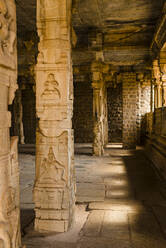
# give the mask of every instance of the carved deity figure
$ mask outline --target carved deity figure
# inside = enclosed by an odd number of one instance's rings
[[[4,248],[16,248],[20,246],[20,239],[19,230],[20,226],[19,217],[19,210],[16,206],[15,199],[15,190],[11,187],[10,186],[4,194],[3,199],[3,204],[5,207],[1,213],[0,211],[0,245],[2,244]]]
[[[13,19],[8,11],[7,5],[5,0],[1,0],[0,3],[0,54],[3,55],[7,49],[7,52],[10,54],[12,54],[14,50],[14,44],[16,36],[15,32],[12,29],[12,27]]]
[[[56,159],[54,154],[53,149],[51,146],[49,150],[48,157],[46,158],[44,158],[41,168],[42,170],[40,175],[40,179],[42,182],[49,183],[56,183],[61,185],[61,184],[65,185],[64,184],[66,180],[65,175],[65,170],[62,164],[59,163]]]
[[[54,74],[50,73],[52,74],[49,74],[47,80],[44,85],[45,88],[43,93],[42,95],[43,99],[50,100],[59,100],[60,98],[60,93],[57,87],[59,86],[58,82],[55,79]]]

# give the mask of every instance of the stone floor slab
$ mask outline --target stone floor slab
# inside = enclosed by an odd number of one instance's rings
[[[130,213],[135,212],[145,212],[146,210],[146,209],[140,202],[128,200],[122,200],[116,199],[118,200],[113,199],[115,200],[106,200],[103,202],[98,202],[90,203],[89,206],[89,210],[109,210],[118,211],[122,211]]]
[[[134,242],[134,240],[139,240],[143,239],[144,240],[155,240],[162,239],[163,237],[161,233],[161,230],[153,214],[152,213],[148,213],[144,214],[136,213],[138,214],[129,214],[129,223],[131,231],[131,238]]]
[[[159,224],[166,239],[166,207],[164,206],[153,206],[152,209]]]
[[[128,216],[126,212],[120,211],[105,211],[103,225],[101,236],[109,238],[111,239],[124,240],[130,240],[129,226],[128,221]]]
[[[131,243],[127,241],[121,240],[109,239],[101,238],[97,237],[99,238],[85,238],[79,241],[77,245],[77,248],[132,248]]]
[[[103,222],[104,215],[104,211],[101,211],[95,210],[91,212],[90,212],[86,222],[81,233],[82,233],[83,236],[92,237],[96,237],[100,236],[100,234]]]
[[[79,202],[83,202],[104,201],[105,195],[105,188],[104,184],[100,184],[86,183],[77,183],[76,201]]]

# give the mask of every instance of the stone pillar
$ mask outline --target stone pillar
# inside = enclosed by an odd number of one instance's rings
[[[130,72],[125,72],[127,73],[123,73],[123,147],[126,149],[135,149],[136,147],[136,143],[137,131],[136,133],[137,128],[136,127],[137,113],[138,87],[136,79],[136,73]]]
[[[19,143],[21,144],[25,144],[24,139],[25,138],[24,135],[23,118],[23,114],[22,97],[22,93],[21,89],[19,89],[16,91],[15,98],[13,104],[12,112],[14,119],[13,117],[12,124],[12,133],[15,135],[19,136]]]
[[[158,99],[157,97],[158,101],[158,105],[157,103],[158,108],[162,107],[162,100],[163,96],[162,89],[162,82],[161,81],[157,81],[157,91]]]
[[[165,108],[166,104],[166,51],[162,51],[161,53],[160,51],[160,61],[159,59],[160,65],[161,76],[162,86],[162,106],[164,106]]]
[[[68,230],[72,223],[75,203],[75,190],[74,167],[74,146],[72,125],[73,101],[73,86],[72,73],[71,50],[71,0],[46,0],[48,1],[37,0],[37,22],[38,34],[40,38],[39,47],[38,62],[36,66],[36,107],[38,120],[38,124],[36,142],[36,178],[34,188],[34,196],[36,217],[35,220],[35,230],[42,232],[64,232]]]
[[[105,147],[108,143],[108,112],[107,97],[107,88],[104,84],[103,98],[104,104],[103,108],[104,112],[103,115],[105,116],[103,117],[104,119],[103,118],[104,124],[104,145]]]
[[[104,115],[103,119],[104,123],[104,145],[105,147],[108,143],[108,106],[107,91],[108,87],[107,82],[107,75],[109,74],[109,70],[110,68],[108,64],[103,64],[102,69],[103,74],[102,77],[104,83],[103,86],[104,86],[103,89],[103,102],[104,106],[103,111],[104,109],[103,115]]]
[[[155,80],[154,93],[155,97],[154,95],[155,101],[155,108],[163,107],[162,106],[162,87],[161,76],[160,69],[159,65],[158,60],[155,60],[153,63],[153,76]]]
[[[18,163],[17,144],[18,140],[16,136],[10,139],[9,130],[10,125],[11,127],[11,115],[8,111],[8,105],[12,104],[13,99],[17,88],[17,62],[16,39],[16,9],[14,0],[1,0],[0,9],[0,21],[1,25],[0,32],[0,97],[0,247],[17,248],[21,247],[20,232],[20,220],[19,197],[19,176]]]
[[[152,78],[152,74],[151,76],[151,112],[155,111],[154,110],[154,103],[155,105],[154,96],[154,80]]]
[[[106,124],[104,124],[105,117],[108,115],[105,113],[106,109],[105,96],[106,90],[103,79],[102,74],[102,64],[98,62],[94,62],[96,63],[93,63],[91,68],[92,72],[92,78],[93,98],[93,116],[94,126],[93,131],[94,133],[93,150],[94,155],[99,156],[103,155],[104,151],[104,147],[107,137],[106,139],[105,132],[105,128]]]
[[[163,97],[162,106],[166,107],[166,75],[163,75],[162,80],[163,93]]]

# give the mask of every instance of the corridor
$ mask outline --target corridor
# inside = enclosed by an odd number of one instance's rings
[[[142,148],[137,148],[136,150],[106,149],[103,157],[91,156],[91,147],[86,145],[82,146],[77,145],[75,149],[76,153],[75,157],[76,175],[77,187],[76,200],[75,223],[68,233],[47,235],[35,233],[33,230],[33,221],[34,217],[31,208],[33,208],[31,193],[33,184],[27,178],[34,179],[34,155],[20,154],[21,178],[21,207],[23,212],[29,212],[29,217],[22,215],[23,238],[22,242],[28,248],[36,247],[47,248],[127,248],[166,248],[166,186],[153,168],[150,163],[145,157]]]

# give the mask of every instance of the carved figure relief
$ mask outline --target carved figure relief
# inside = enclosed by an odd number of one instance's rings
[[[14,52],[14,43],[16,38],[16,34],[15,33],[12,29],[13,18],[11,16],[9,12],[8,14],[8,8],[5,0],[1,0],[0,3],[0,54],[3,55],[6,53],[11,54]]]
[[[57,161],[54,154],[53,149],[51,146],[49,149],[48,157],[43,160],[41,167],[40,180],[45,183],[56,183],[59,185],[60,185],[64,186],[65,184],[66,179],[65,174],[65,170],[62,164]]]
[[[97,121],[96,123],[95,121],[93,130],[94,136],[94,146],[98,147],[101,142],[100,130],[100,126],[98,125],[100,125]]]
[[[67,149],[68,143],[68,139],[67,132],[64,132],[61,136],[60,134],[58,145],[58,149],[60,153],[66,153],[68,148]]]
[[[19,210],[16,206],[15,191],[15,189],[11,187],[9,187],[4,194],[3,199],[5,208],[1,214],[0,212],[0,239],[2,242],[4,246],[3,247],[8,248],[13,247],[11,248],[16,248],[20,246],[20,229],[19,214]]]
[[[44,89],[45,87],[43,94],[42,93],[42,98],[46,100],[54,100],[59,101],[61,97],[60,92],[58,88],[59,84],[55,79],[54,74],[50,73],[48,76],[47,80],[44,85]]]

